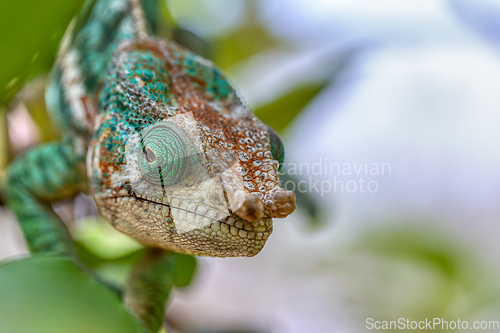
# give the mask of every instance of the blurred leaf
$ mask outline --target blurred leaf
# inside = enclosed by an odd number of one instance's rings
[[[9,158],[9,147],[8,142],[9,144],[7,121],[7,117],[6,112],[3,111],[0,105],[0,206],[4,205],[3,197],[4,199],[4,179],[6,168],[7,163]]]
[[[167,4],[168,0],[162,0],[164,1],[159,0],[159,23],[162,24],[162,23],[170,27],[172,27],[176,26],[175,20],[173,18]]]
[[[158,11],[159,22],[158,20],[156,35],[161,38],[168,40],[173,40],[183,46],[195,53],[207,58],[212,58],[212,45],[206,40],[189,30],[178,26],[171,14],[168,6],[167,5],[167,1],[159,1]]]
[[[173,280],[174,278],[173,284],[178,287],[184,287],[190,284],[193,278],[197,265],[196,258],[191,255],[179,254],[174,255],[175,259],[173,274]]]
[[[112,227],[102,219],[86,218],[77,224],[78,227],[73,230],[74,237],[77,241],[79,254],[85,264],[95,270],[105,279],[121,285],[124,283],[131,265],[140,257],[143,251],[143,246],[132,238],[118,231]],[[192,280],[196,267],[196,260],[194,256],[173,253],[169,258],[173,280],[173,284],[179,287],[187,286]]]
[[[212,58],[212,54],[213,52],[211,44],[194,33],[186,29],[181,28],[177,26],[173,31],[172,39],[181,45],[182,45],[193,52],[198,54],[206,58]]]
[[[138,328],[118,298],[106,288],[93,280],[81,271],[72,263],[64,259],[55,257],[35,257],[0,265],[0,332],[19,333],[79,333],[98,332],[107,333],[139,333]]]
[[[280,134],[313,98],[325,87],[327,82],[318,82],[316,83],[309,83],[292,90],[275,100],[254,110],[254,113],[265,123],[273,128]]]
[[[350,68],[352,61],[354,61],[357,54],[365,49],[368,45],[355,45],[336,54],[328,54],[316,60],[316,65],[322,72],[322,78],[315,81],[304,82],[300,85],[293,88],[283,95],[269,103],[256,108],[254,112],[263,122],[272,127],[279,133],[283,131],[318,93],[328,86],[334,86],[346,69]]]
[[[227,70],[230,66],[263,50],[269,48],[274,47],[280,44],[280,40],[269,34],[267,30],[260,25],[257,19],[256,8],[256,3],[253,1],[245,1],[246,8],[245,15],[238,27],[233,29],[222,36],[216,37],[212,40],[208,41],[185,27],[178,26],[169,8],[175,13],[174,16],[178,17],[189,16],[191,19],[206,20],[205,24],[210,24],[210,17],[206,17],[203,13],[203,6],[211,6],[203,1],[190,1],[188,2],[176,1],[167,2],[163,1],[160,8],[160,14],[162,18],[159,31],[159,35],[165,38],[169,37],[192,51],[212,60],[223,70]],[[171,36],[169,30],[166,26],[170,26]]]
[[[45,98],[45,87],[46,79],[35,79],[24,86],[24,87],[19,94],[24,104],[28,110],[34,122],[37,126],[41,137],[41,142],[50,142],[59,140],[61,136],[61,130],[57,123],[50,116],[46,107]]]
[[[79,255],[84,264],[96,271],[97,275],[103,279],[117,285],[123,286],[127,278],[131,265],[140,257],[143,250],[143,246],[135,240],[115,229],[102,219],[98,218],[86,218],[78,221],[77,227],[73,229],[73,233],[76,243]]]
[[[79,221],[74,231],[74,238],[84,247],[89,251],[101,258],[111,260],[121,258],[136,252],[144,247],[141,244],[132,238],[118,231],[111,226],[106,221],[101,218],[86,218]]]
[[[76,242],[78,254],[85,266],[91,268],[95,273],[98,276],[103,280],[115,286],[124,286],[126,281],[132,264],[136,262],[145,249],[140,249],[134,252],[128,254],[124,254],[122,257],[108,258],[104,258],[95,253],[90,249],[80,243]]]
[[[171,14],[167,5],[167,1],[165,0],[164,1],[160,0],[158,3],[157,14],[158,20],[155,34],[160,38],[168,40],[172,39],[173,30],[176,28],[176,24],[174,19],[173,19]]]
[[[322,214],[321,207],[317,204],[317,200],[310,192],[306,191],[300,191],[296,190],[298,187],[298,183],[303,180],[296,177],[296,176],[287,173],[287,164],[285,163],[281,172],[279,178],[280,178],[280,182],[285,189],[294,191],[296,198],[296,205],[303,209],[308,216],[308,220],[309,227],[314,229],[318,229],[325,225],[326,220]],[[332,218],[329,219],[331,222]]]
[[[427,318],[443,318],[448,321],[458,319],[469,320],[483,316],[491,311],[496,314],[500,308],[498,280],[498,273],[472,254],[466,243],[457,241],[454,237],[439,229],[439,223],[414,222],[407,221],[403,223],[379,225],[366,231],[349,247],[349,251],[342,256],[351,267],[345,271],[350,271],[348,278],[355,281],[350,285],[356,293],[363,295],[362,302],[358,305],[365,318],[377,318],[377,320],[393,320],[403,317],[418,321]],[[439,330],[446,332],[453,332],[457,330]],[[380,330],[387,333],[392,330]]]
[[[58,45],[71,20],[81,7],[83,0],[68,1],[62,0],[48,0],[42,1],[29,0],[25,1],[0,1],[0,49],[4,51],[0,53],[0,103],[7,104],[26,81],[41,73],[49,71],[54,61]]]
[[[9,153],[9,148],[8,144],[9,140],[8,135],[7,121],[7,117],[5,111],[4,113],[0,106],[0,185],[4,170],[8,161]]]
[[[163,3],[164,6],[165,0],[141,0],[141,5],[145,15],[146,19],[152,30],[153,34],[156,34],[157,32],[160,21],[166,18],[162,15],[160,7]]]
[[[436,231],[430,231],[426,228],[416,226],[411,224],[409,225],[394,227],[389,230],[385,229],[370,233],[367,239],[362,239],[359,246],[373,253],[398,258],[405,260],[413,260],[432,267],[443,274],[446,278],[457,280],[463,282],[467,282],[469,275],[468,269],[463,269],[469,265],[472,265],[474,261],[466,255],[465,251],[447,236]]]
[[[270,35],[267,30],[266,30],[251,17],[238,29],[236,29],[229,34],[214,41],[214,62],[224,70],[226,70],[231,66],[236,63],[260,52],[280,45],[280,40]]]

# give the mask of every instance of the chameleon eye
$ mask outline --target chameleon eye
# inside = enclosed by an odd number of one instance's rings
[[[194,148],[190,143],[189,139],[183,131],[167,124],[156,126],[145,133],[142,139],[143,154],[139,156],[139,167],[140,171],[146,180],[154,185],[163,186],[173,185],[181,181],[186,175],[186,170],[190,169],[189,164],[193,162],[192,159],[197,157],[193,153]]]
[[[280,137],[275,130],[268,126],[267,125],[268,132],[269,134],[271,147],[271,151],[273,158],[279,162],[279,169],[277,170],[281,170],[284,160],[285,153],[284,151],[284,147],[282,141]]]

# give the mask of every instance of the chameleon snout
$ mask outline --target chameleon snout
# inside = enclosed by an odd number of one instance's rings
[[[263,205],[264,203],[264,211],[265,215],[274,218],[283,218],[289,215],[295,210],[296,206],[296,199],[295,194],[291,191],[286,190],[281,188],[276,188],[265,195]]]
[[[296,199],[295,194],[291,191],[280,189],[275,189],[266,195],[263,200],[256,196],[251,194],[246,194],[244,200],[239,208],[234,213],[241,218],[249,222],[257,222],[265,216],[272,218],[284,218],[293,212],[296,207]]]

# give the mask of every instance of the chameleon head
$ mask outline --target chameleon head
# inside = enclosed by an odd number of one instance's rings
[[[253,256],[261,250],[272,231],[272,218],[284,218],[295,210],[295,195],[279,186],[278,164],[283,161],[283,147],[277,134],[253,115],[243,103],[227,79],[209,62],[176,45],[155,39],[147,39],[124,43],[115,55],[100,96],[100,109],[87,160],[87,169],[92,191],[100,212],[114,227],[147,245],[193,254],[219,257],[234,256]]]

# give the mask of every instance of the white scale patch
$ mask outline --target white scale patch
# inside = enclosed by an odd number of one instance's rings
[[[89,127],[86,107],[83,102],[86,96],[86,92],[84,84],[83,76],[79,68],[80,61],[78,51],[70,48],[66,52],[62,54],[60,59],[61,73],[61,83],[65,89],[66,101],[72,111],[72,115],[79,124],[84,124],[85,129]]]

